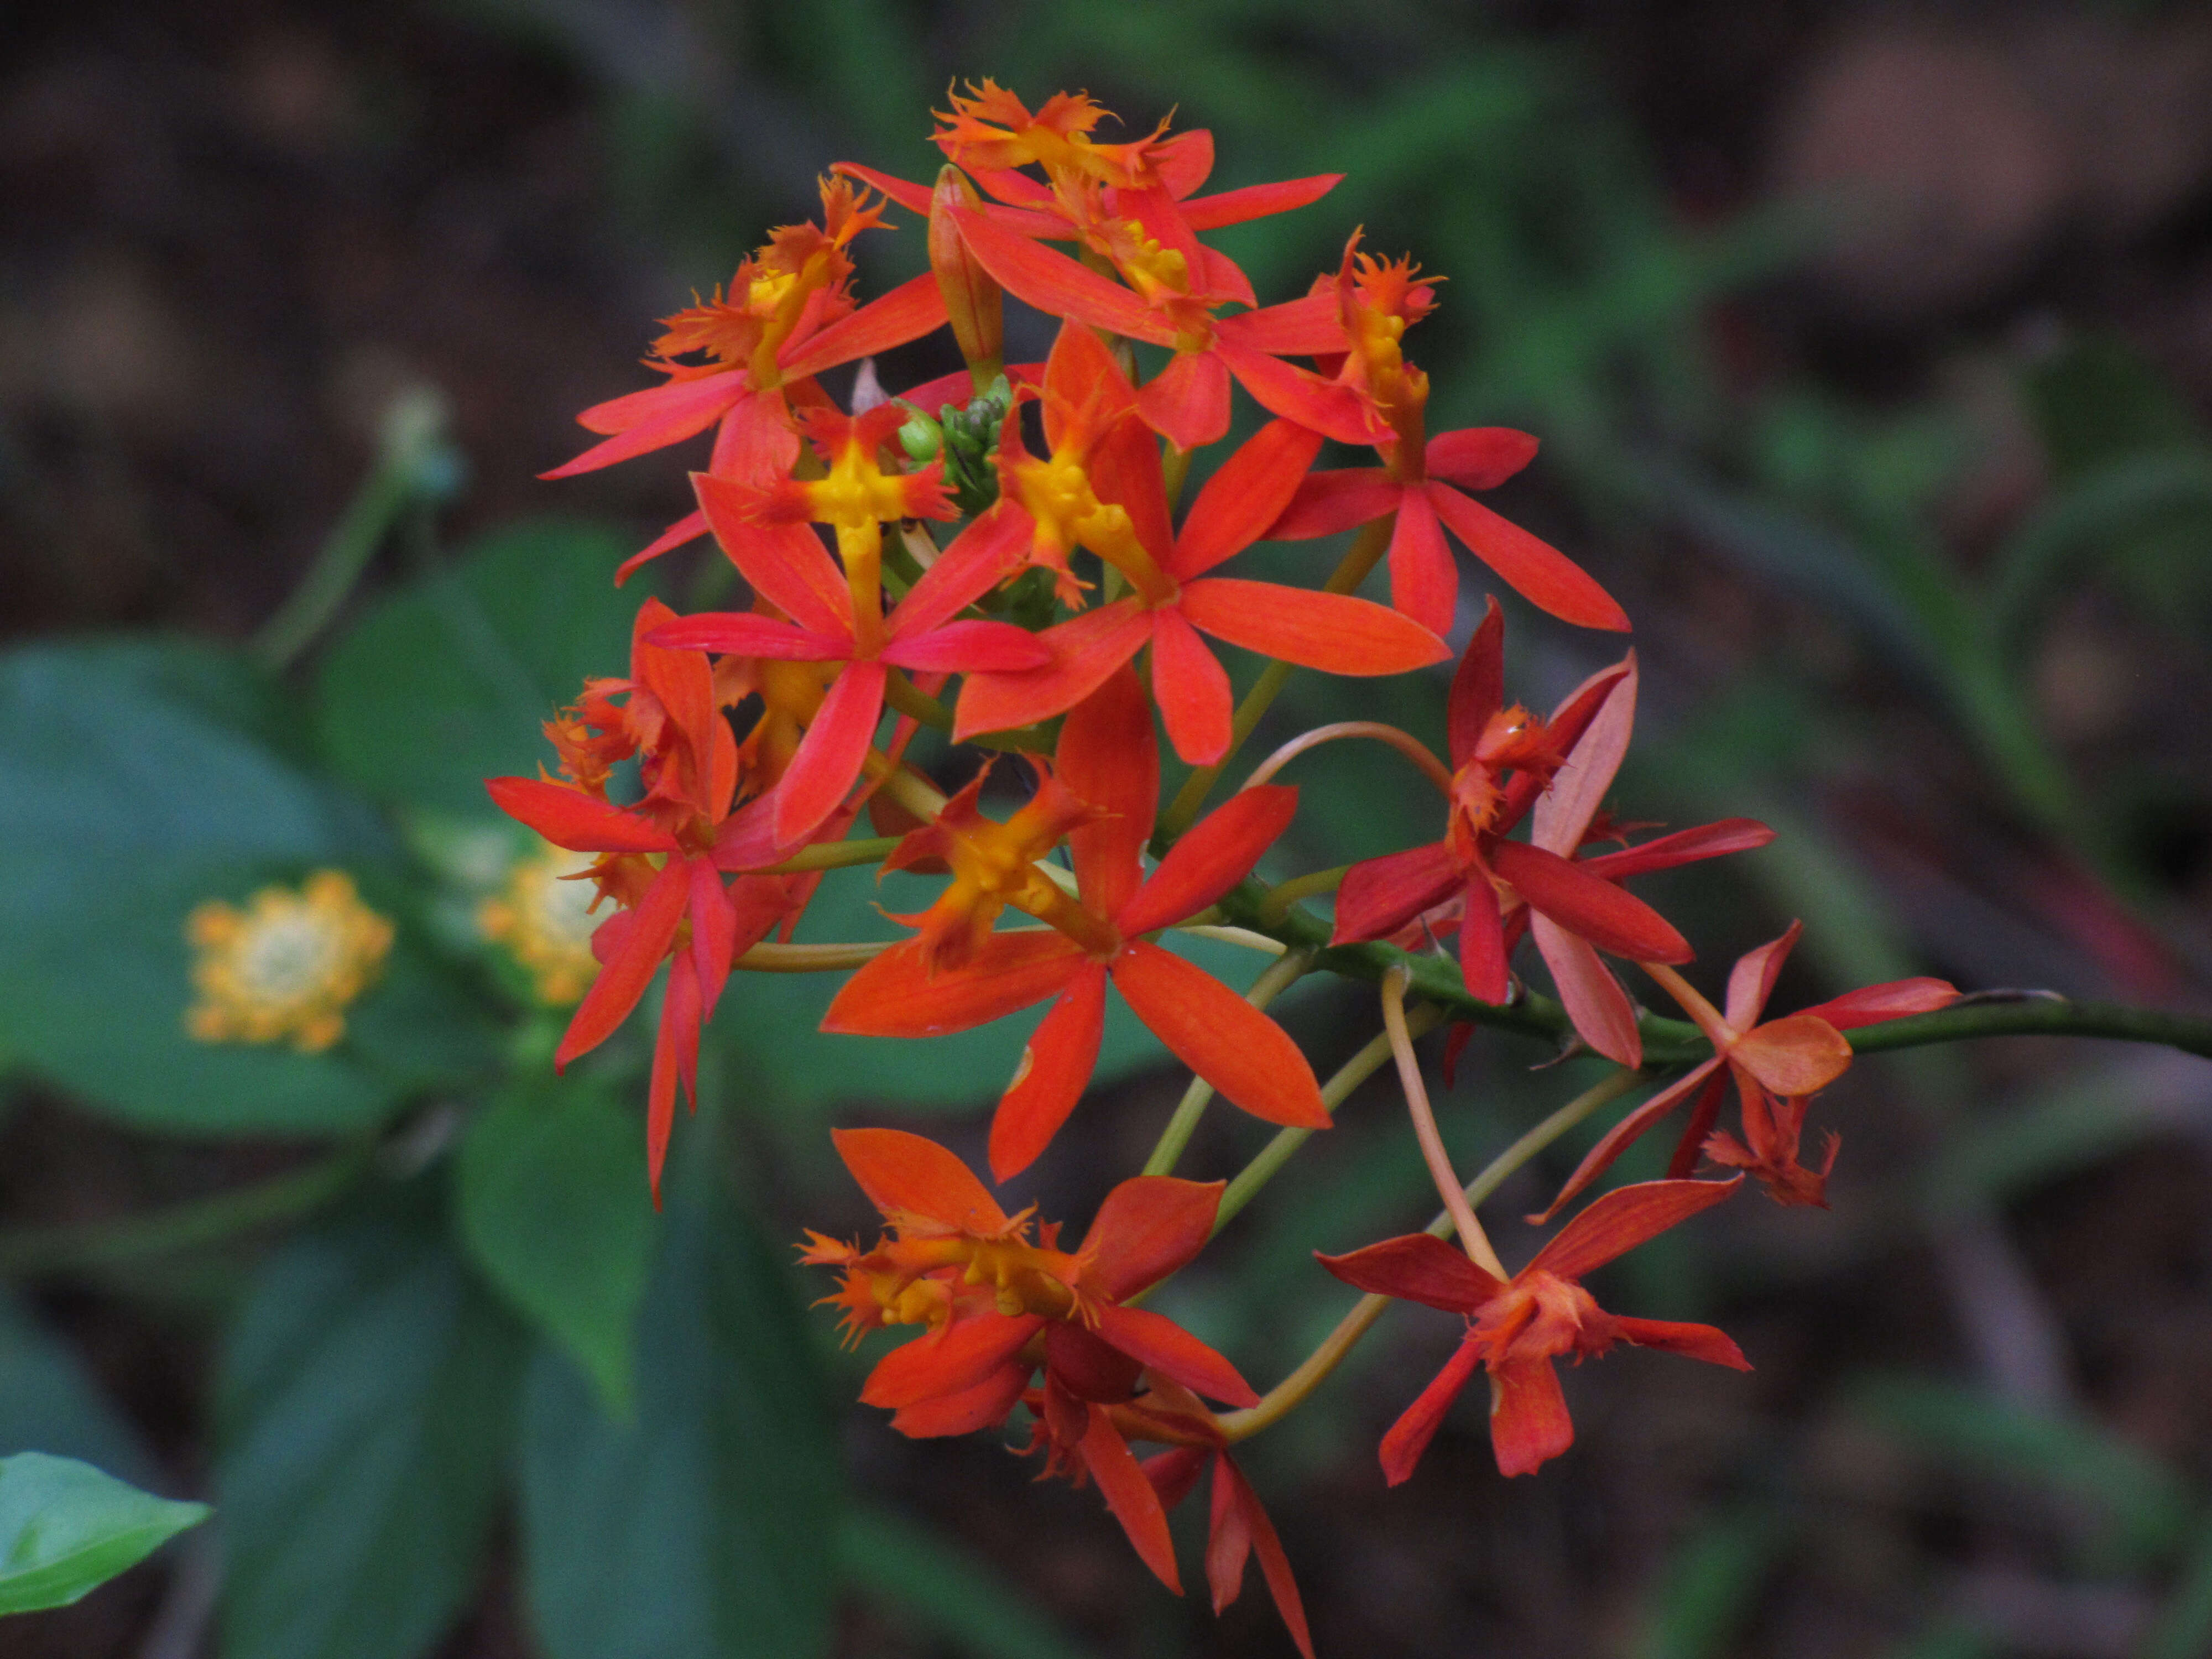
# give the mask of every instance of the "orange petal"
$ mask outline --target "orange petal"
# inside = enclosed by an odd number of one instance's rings
[[[1349,346],[1339,301],[1333,292],[1308,295],[1234,316],[1230,331],[1239,343],[1263,353],[1280,356],[1313,356],[1344,353]]]
[[[1242,791],[1186,833],[1115,919],[1124,934],[1134,935],[1180,922],[1206,908],[1243,878],[1267,848],[1287,830],[1296,811],[1297,794],[1294,787],[1264,785]]]
[[[1369,468],[1308,473],[1287,507],[1261,537],[1267,540],[1297,540],[1327,536],[1364,526],[1397,509],[1406,489],[1382,468]]]
[[[1182,760],[1194,767],[1216,763],[1225,755],[1232,736],[1233,700],[1227,672],[1175,605],[1152,612],[1152,688],[1170,744]]]
[[[1220,1534],[1224,1507],[1241,1519],[1241,1528],[1258,1556],[1262,1573],[1280,1617],[1304,1659],[1315,1659],[1307,1620],[1285,1552],[1255,1491],[1224,1451],[1215,1458],[1212,1497],[1214,1534]],[[1208,1568],[1218,1613],[1221,1604],[1222,1583],[1213,1578],[1214,1554],[1209,1545]],[[1241,1553],[1229,1589],[1231,1600],[1240,1586],[1243,1565]],[[1224,1551],[1223,1568],[1226,1574],[1228,1550]]]
[[[1743,954],[1731,969],[1725,1004],[1727,1023],[1739,1031],[1748,1031],[1758,1021],[1786,959],[1802,934],[1802,921],[1793,921],[1789,929],[1778,938]]]
[[[863,1403],[881,1407],[899,1408],[960,1395],[989,1380],[1017,1355],[1045,1321],[1038,1316],[1008,1316],[988,1311],[957,1319],[938,1332],[925,1334],[887,1353],[870,1374],[859,1395]]]
[[[1747,1073],[1772,1092],[1786,1097],[1808,1096],[1829,1085],[1850,1066],[1853,1054],[1848,1042],[1833,1025],[1814,1014],[1799,1013],[1760,1024],[1730,1047],[1728,1056],[1730,1064]]]
[[[875,957],[854,974],[835,997],[822,1021],[823,1031],[901,1037],[930,1036],[971,1029],[1032,1005],[1059,992],[1084,963],[1081,948],[1054,931],[992,933],[962,967],[932,975],[923,956],[911,941]]]
[[[1390,431],[1373,413],[1364,398],[1352,387],[1289,365],[1250,343],[1263,337],[1264,325],[1247,323],[1256,313],[1219,319],[1212,353],[1263,409],[1338,441],[1352,444],[1370,444],[1388,438]]]
[[[1085,960],[1076,969],[1026,1046],[1015,1079],[1001,1098],[991,1126],[988,1154],[994,1178],[1001,1182],[1029,1166],[1042,1153],[1077,1104],[1095,1069],[1103,1033],[1105,972],[1101,965]]]
[[[1112,1347],[1200,1395],[1240,1408],[1259,1405],[1260,1397],[1223,1356],[1164,1316],[1148,1310],[1108,1304],[1096,1308],[1096,1334]]]
[[[1423,492],[1409,489],[1403,493],[1389,553],[1392,605],[1401,613],[1440,636],[1449,630],[1455,610],[1459,576],[1456,562],[1435,513]]]
[[[1662,1232],[1727,1199],[1741,1182],[1740,1176],[1724,1182],[1656,1181],[1616,1188],[1594,1201],[1544,1247],[1522,1273],[1548,1272],[1565,1279],[1578,1279]]]
[[[1921,976],[1863,988],[1801,1012],[1819,1017],[1839,1030],[1918,1013],[1935,1012],[1958,1000],[1960,993],[1947,981]]]
[[[880,661],[863,659],[848,662],[828,691],[777,787],[774,832],[780,848],[804,842],[837,809],[859,778],[883,712],[887,670]]]
[[[1186,453],[1220,441],[1229,429],[1231,399],[1230,373],[1221,359],[1212,351],[1178,351],[1158,374],[1137,390],[1136,410],[1146,426]]]
[[[1087,1427],[1077,1449],[1107,1504],[1146,1565],[1176,1594],[1182,1594],[1166,1515],[1155,1492],[1103,1404],[1087,1404]]]
[[[743,485],[703,472],[690,475],[697,499],[725,553],[754,588],[806,629],[826,636],[852,636],[852,600],[847,584],[813,530],[805,524],[761,525],[746,517],[750,492]]]
[[[1235,189],[1206,197],[1188,198],[1181,204],[1185,221],[1194,230],[1207,230],[1288,210],[1318,200],[1344,179],[1342,174],[1323,174]]]
[[[544,780],[508,777],[487,780],[486,787],[498,807],[554,844],[574,852],[674,852],[678,845],[673,837],[650,822],[568,785]]]
[[[1441,434],[1430,439],[1425,446],[1425,465],[1429,475],[1468,489],[1483,490],[1496,487],[1524,469],[1537,454],[1540,441],[1528,434],[1504,428],[1478,428]]]
[[[1231,643],[1303,666],[1348,675],[1376,676],[1405,672],[1447,659],[1450,651],[1435,634],[1389,608],[1354,597],[1233,579],[1206,577],[1182,588],[1182,611],[1194,627]]]
[[[1650,1097],[1616,1124],[1584,1158],[1548,1207],[1528,1219],[1535,1224],[1548,1221],[1557,1212],[1597,1178],[1630,1146],[1696,1088],[1717,1073],[1723,1062],[1717,1058],[1707,1060]]]
[[[1316,1253],[1316,1259],[1332,1275],[1363,1291],[1418,1303],[1440,1310],[1471,1315],[1502,1291],[1503,1283],[1472,1262],[1461,1249],[1431,1234],[1419,1233],[1396,1237],[1339,1256]]]
[[[1546,1358],[1502,1364],[1493,1369],[1493,1403],[1490,1424],[1494,1450],[1500,1474],[1509,1477],[1534,1473],[1543,1463],[1565,1452],[1573,1442],[1573,1429],[1553,1361]]]
[[[966,678],[956,713],[955,741],[964,741],[975,735],[1030,725],[1073,708],[1131,659],[1152,635],[1152,617],[1136,599],[1127,598],[1060,623],[1039,636],[1054,653],[1049,666],[1016,673],[976,673]]]
[[[1163,345],[1175,343],[1175,328],[1131,291],[1070,258],[1000,226],[986,214],[963,209],[952,214],[964,240],[989,273],[1006,291],[1049,315],[1075,319],[1100,329]]]
[[[1705,1324],[1612,1316],[1610,1322],[1618,1339],[1637,1346],[1657,1349],[1744,1371],[1753,1369],[1735,1342],[1718,1328]]]
[[[1384,1435],[1379,1445],[1379,1459],[1389,1485],[1395,1486],[1409,1478],[1462,1389],[1482,1363],[1480,1346],[1471,1332],[1445,1365]]]
[[[1071,711],[1061,729],[1057,754],[1059,781],[1075,797],[1104,815],[1071,831],[1069,841],[1079,888],[1086,903],[1103,915],[1115,915],[1142,880],[1139,855],[1152,834],[1159,791],[1159,763],[1149,697],[1134,673],[1123,666]]]
[[[787,343],[780,356],[779,368],[784,380],[797,380],[836,365],[878,354],[920,337],[946,324],[947,313],[942,295],[932,273],[924,272],[810,336]]]
[[[1331,1122],[1310,1067],[1301,1052],[1278,1024],[1202,969],[1141,939],[1130,943],[1111,965],[1115,982],[1143,1022],[1178,1059],[1213,1085],[1230,1103],[1269,1121],[1300,1127],[1325,1128]]]
[[[630,916],[620,951],[603,964],[572,1019],[555,1054],[556,1070],[604,1042],[636,1006],[671,946],[689,900],[690,878],[682,861],[672,860],[657,874]]]
[[[1176,542],[1170,573],[1182,581],[1201,574],[1256,541],[1288,507],[1319,449],[1321,435],[1285,420],[1270,422],[1223,462],[1193,503]]]
[[[1225,1182],[1196,1182],[1172,1177],[1140,1176],[1119,1182],[1100,1206],[1079,1253],[1086,1260],[1082,1288],[1111,1303],[1121,1302],[1188,1263],[1209,1239]]]
[[[1429,499],[1443,523],[1508,585],[1540,609],[1578,626],[1626,632],[1631,625],[1626,613],[1595,580],[1548,544],[1494,513],[1448,484],[1432,482],[1426,487]]]
[[[750,376],[741,370],[661,386],[586,410],[579,420],[591,430],[614,430],[617,434],[562,465],[538,476],[545,479],[562,478],[596,470],[676,443],[707,429],[751,392]],[[611,424],[617,418],[624,422],[619,428]]]
[[[896,1129],[832,1130],[833,1144],[864,1193],[887,1218],[920,1218],[946,1232],[992,1237],[1006,1232],[1009,1218],[977,1178],[953,1152],[925,1137]],[[903,1402],[872,1401],[881,1405]]]
[[[899,1408],[891,1419],[891,1427],[909,1437],[936,1437],[963,1435],[1002,1425],[1026,1389],[1033,1367],[1012,1362],[965,1390]]]

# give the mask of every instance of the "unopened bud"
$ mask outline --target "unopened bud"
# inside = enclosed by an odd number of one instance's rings
[[[902,450],[912,461],[925,464],[937,458],[943,447],[944,432],[938,422],[919,410],[901,402],[900,407],[909,409],[909,417],[898,429],[896,436]]]
[[[932,198],[927,234],[929,261],[945,305],[956,341],[978,386],[999,374],[1004,362],[1001,289],[968,247],[951,214],[955,208],[981,211],[981,201],[973,185],[957,168],[949,164],[941,168]]]

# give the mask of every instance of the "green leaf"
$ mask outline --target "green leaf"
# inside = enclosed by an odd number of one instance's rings
[[[548,1659],[807,1659],[828,1648],[836,1589],[841,1473],[793,1289],[771,1248],[725,1196],[673,1180],[661,1254],[647,1296],[641,1334],[635,1421],[618,1424],[605,1413],[586,1377],[560,1352],[542,1348],[526,1384],[522,1440],[523,1570],[534,1627]],[[702,1158],[685,1174],[708,1176]]]
[[[621,677],[628,672],[629,635],[642,593],[613,587],[615,568],[635,548],[617,532],[580,523],[548,521],[508,528],[479,543],[454,568],[409,586],[374,607],[328,656],[319,680],[317,724],[325,750],[338,774],[380,799],[483,814],[493,811],[483,784],[489,775],[532,775],[549,756],[540,723],[577,696],[586,676]]]
[[[228,1659],[411,1659],[436,1640],[472,1593],[504,1474],[522,1343],[505,1310],[477,1288],[442,1235],[438,1206],[428,1182],[374,1196],[354,1213],[300,1237],[267,1265],[224,1357],[218,1402],[222,1432],[216,1483],[225,1516],[226,1579],[221,1614]]]
[[[207,1518],[208,1505],[157,1498],[79,1461],[27,1451],[0,1460],[0,1616],[70,1604],[140,1561],[171,1537]]]
[[[204,647],[158,640],[116,640],[34,647],[0,655],[0,858],[9,872],[0,895],[0,1047],[91,1104],[145,1127],[200,1133],[344,1133],[376,1122],[395,1103],[393,1085],[335,1053],[307,1056],[283,1047],[197,1043],[182,1029],[191,991],[184,919],[203,898],[240,898],[266,879],[294,879],[316,866],[357,866],[390,855],[389,843],[361,805],[297,769],[278,746],[289,741],[270,684],[240,659]]]
[[[637,1313],[649,1270],[655,1229],[641,1136],[634,1114],[624,1113],[580,1078],[518,1088],[495,1101],[472,1125],[459,1152],[456,1190],[459,1233],[483,1274],[589,1374],[613,1415],[627,1418],[630,1410]]]
[[[40,1326],[14,1298],[0,1293],[0,1455],[37,1449],[80,1459],[112,1471],[136,1483],[155,1480],[155,1463],[136,1431],[108,1400],[69,1347]]]
[[[840,1557],[851,1585],[888,1605],[909,1621],[977,1659],[1084,1659],[1089,1650],[1074,1641],[1035,1605],[1024,1589],[963,1548],[946,1543],[937,1533],[893,1510],[870,1507],[848,1515],[840,1537]]]

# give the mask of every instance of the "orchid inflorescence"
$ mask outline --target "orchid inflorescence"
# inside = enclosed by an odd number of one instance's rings
[[[1641,874],[1762,846],[1771,832],[1742,818],[1638,841],[1602,809],[1632,736],[1638,681],[1632,652],[1540,717],[1506,695],[1502,614],[1491,600],[1449,683],[1447,759],[1396,729],[1355,720],[1292,739],[1203,817],[1206,799],[1292,667],[1382,677],[1442,664],[1458,603],[1455,538],[1535,608],[1582,629],[1626,630],[1620,606],[1565,555],[1474,499],[1529,464],[1536,441],[1502,428],[1426,432],[1427,382],[1402,342],[1437,303],[1434,277],[1350,244],[1304,296],[1261,307],[1245,275],[1200,233],[1310,204],[1339,182],[1329,175],[1204,195],[1212,144],[1203,131],[1099,142],[1100,106],[1062,93],[1035,112],[988,81],[938,118],[945,167],[931,185],[842,163],[822,183],[823,222],[778,229],[717,294],[669,319],[648,362],[660,383],[583,412],[600,441],[551,476],[575,475],[712,433],[696,503],[617,574],[708,535],[750,586],[750,609],[683,617],[653,599],[638,611],[628,677],[593,681],[549,726],[559,775],[492,781],[499,805],[586,866],[605,914],[591,942],[599,966],[556,1053],[563,1066],[611,1036],[666,964],[646,1125],[656,1194],[679,1089],[696,1097],[701,1033],[735,968],[850,969],[824,1030],[927,1038],[1048,1004],[991,1123],[989,1173],[1008,1182],[1046,1153],[1097,1064],[1109,987],[1197,1079],[1146,1172],[1113,1188],[1079,1246],[998,1200],[951,1152],[904,1131],[840,1132],[836,1147],[888,1229],[872,1249],[811,1233],[803,1259],[836,1270],[846,1334],[922,1327],[877,1365],[861,1395],[914,1437],[995,1429],[1023,1406],[1047,1471],[1095,1483],[1148,1566],[1179,1589],[1165,1513],[1211,1472],[1209,1580],[1217,1609],[1233,1598],[1254,1553],[1291,1634],[1311,1652],[1290,1564],[1230,1448],[1301,1401],[1391,1297],[1462,1314],[1465,1342],[1382,1442],[1389,1480],[1404,1480],[1476,1368],[1487,1369],[1499,1468],[1530,1473],[1573,1437],[1553,1364],[1627,1341],[1744,1368],[1722,1332],[1602,1312],[1580,1279],[1754,1179],[1783,1204],[1823,1205],[1834,1135],[1814,1167],[1800,1158],[1806,1104],[1850,1063],[1846,1028],[1942,1006],[1957,994],[1935,979],[1879,985],[1775,1019],[1763,1009],[1797,928],[1740,961],[1718,1011],[1677,971],[1692,946],[1627,885]],[[1170,1174],[1211,1093],[1301,1140],[1363,1079],[1393,1058],[1445,1212],[1431,1229],[1321,1261],[1370,1296],[1312,1359],[1264,1397],[1224,1358],[1137,1298],[1193,1259],[1281,1158],[1224,1185]],[[1551,1135],[1629,1091],[1644,1062],[1638,1012],[1607,958],[1635,963],[1683,1009],[1712,1052],[1605,1133],[1542,1218],[1578,1195],[1676,1105],[1686,1121],[1666,1178],[1607,1192],[1509,1273],[1474,1210],[1544,1136],[1464,1185],[1437,1133],[1413,1040],[1449,1017],[1448,1064],[1484,1012],[1532,1000],[1510,964],[1528,934],[1571,1041],[1621,1068],[1552,1121]],[[1443,796],[1437,840],[1268,890],[1249,877],[1297,810],[1278,772],[1315,746],[1374,738],[1406,752]],[[1291,906],[1334,890],[1332,946],[1382,940],[1403,955],[1455,948],[1464,995],[1410,1005],[1404,965],[1380,975],[1385,1032],[1324,1085],[1265,1006],[1320,959]],[[867,863],[950,878],[896,945],[793,947],[793,932],[830,870]],[[926,220],[930,270],[862,305],[848,246],[896,204]],[[1216,574],[1248,546],[1358,530],[1349,555],[1318,589]],[[966,367],[885,399],[868,360],[949,326]],[[1244,994],[1158,942],[1195,927],[1277,957]],[[949,799],[906,758],[924,725],[990,751],[981,774]],[[1060,322],[1045,362],[1004,362],[1003,294]],[[1179,509],[1194,453],[1228,439],[1237,386],[1267,416]],[[1273,659],[1240,707],[1211,640]],[[1034,787],[1003,821],[984,811],[983,787],[1023,769]],[[1192,778],[1164,811],[1157,724]],[[1316,470],[1325,441],[1373,451],[1375,466]],[[857,363],[851,407],[839,408],[819,377]],[[1352,592],[1387,556],[1390,604]],[[1168,353],[1140,380],[1138,345]],[[864,810],[882,836],[851,838]],[[1740,1115],[1718,1127],[1729,1082]]]

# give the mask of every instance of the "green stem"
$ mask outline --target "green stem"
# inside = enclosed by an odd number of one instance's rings
[[[1272,660],[1234,712],[1231,744],[1219,763],[1196,769],[1188,778],[1161,818],[1152,846],[1159,854],[1190,826],[1216,782],[1279,696],[1291,671],[1291,664]],[[1324,592],[1349,594],[1364,581],[1389,550],[1395,520],[1395,512],[1364,528],[1323,586]]]
[[[939,702],[918,690],[902,671],[894,670],[886,677],[884,701],[894,711],[933,728],[950,732],[953,726],[953,714]]]
[[[264,1182],[120,1220],[12,1233],[0,1237],[0,1277],[24,1277],[68,1270],[104,1267],[222,1244],[241,1235],[305,1216],[348,1188],[370,1165],[374,1143],[362,1143]]]
[[[1213,1095],[1213,1086],[1195,1075],[1144,1166],[1144,1176],[1164,1176],[1170,1174],[1188,1145]],[[1256,1010],[1263,1010],[1307,971],[1311,958],[1308,953],[1291,951],[1277,959],[1260,975],[1246,994],[1246,1001]]]
[[[903,837],[888,836],[820,843],[804,847],[787,860],[757,873],[775,874],[827,870],[879,863],[896,849]]]

